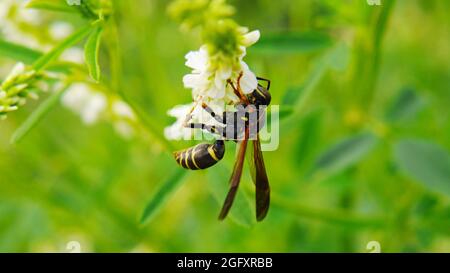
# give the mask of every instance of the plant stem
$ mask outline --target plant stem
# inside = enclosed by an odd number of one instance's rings
[[[175,149],[171,142],[166,139],[162,134],[161,131],[151,120],[128,96],[123,90],[121,80],[120,82],[122,69],[121,64],[121,57],[120,46],[119,33],[117,27],[117,23],[114,16],[111,16],[109,27],[110,27],[111,38],[110,40],[111,48],[110,52],[111,72],[111,86],[121,98],[123,100],[132,108],[136,115],[142,123],[143,127],[164,147],[166,151],[171,151],[175,150]]]
[[[372,66],[370,72],[371,77],[369,78],[368,93],[371,97],[370,101],[373,102],[373,94],[374,94],[378,77],[380,65],[382,48],[381,48],[385,32],[386,32],[386,27],[392,10],[396,0],[392,0],[390,1],[386,1],[377,19],[373,35],[374,50],[373,55]]]

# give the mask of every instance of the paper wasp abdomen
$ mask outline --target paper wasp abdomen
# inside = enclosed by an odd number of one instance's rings
[[[205,169],[214,165],[223,158],[225,150],[225,146],[223,140],[217,140],[214,144],[210,144],[202,143],[190,148],[180,151],[174,152],[174,156],[178,164],[184,168],[192,170]]]

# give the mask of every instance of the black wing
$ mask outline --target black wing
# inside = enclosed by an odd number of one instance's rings
[[[269,208],[270,202],[270,187],[261,150],[260,140],[258,135],[256,140],[253,141],[253,164],[250,164],[253,170],[251,170],[254,181],[256,188],[256,215],[257,221],[262,221],[267,214]]]
[[[233,170],[230,180],[230,188],[226,198],[219,216],[219,220],[223,220],[227,215],[232,205],[239,185],[243,169],[243,166],[248,140],[246,137],[245,139],[241,141],[236,161]]]

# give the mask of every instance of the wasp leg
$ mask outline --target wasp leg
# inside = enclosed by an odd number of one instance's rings
[[[257,77],[257,80],[263,81],[267,82],[267,85],[266,90],[268,91],[270,89],[271,81],[268,79],[263,78],[259,77]]]
[[[222,129],[217,127],[217,126],[203,124],[201,123],[189,123],[184,127],[188,128],[197,129],[202,129],[206,130],[211,133],[214,134],[221,136],[223,135],[222,130]]]
[[[225,123],[223,121],[223,118],[217,115],[206,103],[202,103],[202,108],[207,112],[217,121],[221,123]]]
[[[249,103],[247,98],[243,93],[240,87],[240,81],[243,75],[243,73],[241,72],[238,77],[237,82],[237,86],[235,86],[231,80],[232,79],[228,79],[227,82],[232,88],[236,96],[243,102],[248,105]]]
[[[242,97],[240,93],[236,88],[231,80],[229,79],[227,82],[232,88],[234,92],[234,93],[238,98],[242,100]]]

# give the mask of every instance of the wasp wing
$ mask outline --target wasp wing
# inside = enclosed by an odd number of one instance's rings
[[[248,140],[247,137],[240,142],[239,150],[236,161],[234,165],[232,174],[230,180],[230,188],[226,198],[219,216],[219,220],[223,220],[227,215],[232,205],[235,198],[236,194],[240,181],[243,169],[243,167]]]
[[[250,148],[248,148],[246,152],[246,161],[249,168],[252,180],[255,185],[256,185],[256,170],[254,156],[254,148],[252,147]],[[252,145],[254,145],[253,143]]]
[[[253,164],[250,164],[251,168],[252,177],[254,181],[256,188],[256,215],[257,221],[263,220],[267,214],[269,208],[270,202],[270,188],[268,178],[266,171],[262,153],[261,148],[260,140],[258,134],[256,140],[252,141],[253,147]]]

